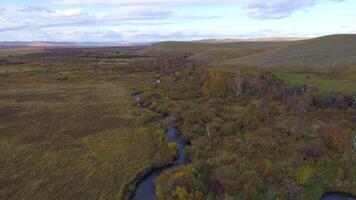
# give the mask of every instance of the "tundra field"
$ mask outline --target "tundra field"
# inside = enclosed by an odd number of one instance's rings
[[[87,48],[83,47],[0,47],[0,199],[18,200],[83,199],[130,199],[139,181],[153,169],[171,163],[176,156],[177,146],[164,136],[168,121],[174,123],[189,145],[184,150],[190,162],[180,168],[163,171],[155,181],[155,193],[158,200],[248,199],[320,199],[325,192],[338,191],[356,195],[356,159],[352,141],[356,134],[356,37],[352,35],[336,35],[301,41],[256,42],[167,42],[144,46]],[[141,98],[137,103],[131,95],[140,93]]]

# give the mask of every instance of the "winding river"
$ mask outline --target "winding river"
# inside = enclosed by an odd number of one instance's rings
[[[188,161],[184,151],[187,143],[180,132],[176,128],[173,124],[168,127],[166,131],[166,135],[169,140],[177,143],[179,148],[178,147],[177,157],[174,162],[170,163],[169,165],[154,169],[140,180],[136,186],[136,188],[132,198],[132,200],[156,200],[155,189],[155,181],[158,176],[163,172],[170,169],[175,169],[186,164]],[[327,192],[322,196],[321,200],[356,200],[356,197],[346,193],[338,192]],[[140,95],[141,94],[137,93],[132,95],[135,100],[141,104],[141,107],[145,108],[143,104],[140,101]]]
[[[175,169],[182,166],[188,162],[187,158],[184,152],[187,143],[180,132],[176,128],[172,123],[166,130],[166,135],[169,140],[174,142],[178,144],[177,156],[175,160],[171,163],[166,166],[152,170],[152,171],[141,179],[136,186],[136,188],[132,198],[132,200],[156,200],[155,189],[155,181],[158,176],[164,171],[171,169]],[[133,98],[140,103],[140,94],[132,94]],[[141,107],[145,107],[142,105],[141,103]]]

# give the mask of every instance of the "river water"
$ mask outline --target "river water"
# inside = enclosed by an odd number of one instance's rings
[[[178,144],[178,148],[177,157],[175,161],[167,166],[160,168],[155,169],[152,171],[141,180],[137,185],[132,200],[156,200],[155,191],[155,181],[158,176],[164,171],[177,168],[187,163],[187,159],[184,153],[184,150],[186,146],[186,143],[184,139],[177,129],[174,127],[169,127],[166,132],[166,135],[169,140],[172,141],[176,142]]]
[[[338,192],[326,192],[323,196],[321,200],[356,200],[356,197],[349,194]]]
[[[177,157],[173,162],[166,166],[160,168],[156,168],[139,181],[136,187],[132,200],[156,200],[155,189],[155,181],[158,176],[163,172],[167,170],[174,169],[178,168],[178,167],[182,166],[188,162],[184,150],[186,146],[186,142],[182,135],[176,128],[173,124],[166,129],[165,133],[168,140],[174,142],[178,144]],[[135,100],[139,102],[140,98],[139,94],[135,94],[137,95],[132,95]],[[143,107],[141,103],[139,104]]]

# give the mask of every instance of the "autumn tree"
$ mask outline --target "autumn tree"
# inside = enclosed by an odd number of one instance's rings
[[[203,94],[206,96],[215,97],[224,95],[227,91],[226,85],[224,83],[224,76],[220,73],[214,68],[212,68],[208,70],[208,73],[207,78],[203,85]]]

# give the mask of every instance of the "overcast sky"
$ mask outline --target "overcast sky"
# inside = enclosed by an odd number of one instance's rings
[[[0,0],[0,41],[94,41],[101,42],[136,41],[189,40],[211,38],[250,38],[286,36],[297,37],[307,37],[341,33],[356,33],[356,0],[212,0],[70,0]]]

